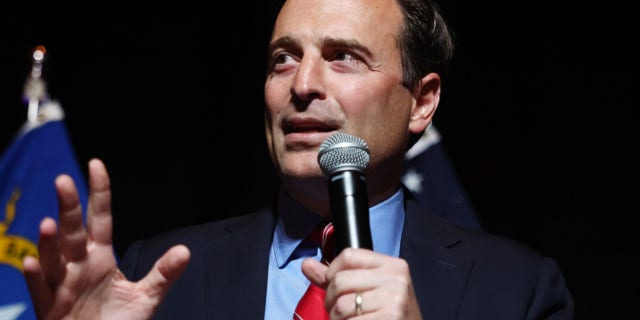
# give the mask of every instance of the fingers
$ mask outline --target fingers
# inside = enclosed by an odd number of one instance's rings
[[[50,311],[53,306],[54,296],[56,291],[63,282],[66,275],[65,258],[61,255],[61,251],[58,240],[57,227],[56,222],[51,218],[45,217],[40,224],[40,234],[38,244],[38,250],[40,254],[39,260],[33,257],[26,257],[23,262],[23,268],[25,277],[35,311],[39,318],[44,318]]]
[[[44,272],[40,264],[36,258],[28,255],[23,261],[23,270],[25,278],[35,312],[41,320],[48,312],[52,306],[53,296],[47,283]]]
[[[67,261],[78,261],[85,258],[87,254],[87,241],[91,240],[97,243],[110,246],[112,242],[111,190],[109,177],[103,162],[98,159],[92,159],[89,163],[89,201],[87,211],[87,229],[84,229],[82,208],[77,188],[71,177],[65,174],[58,176],[55,181],[56,187],[58,193],[60,229],[60,249]]]
[[[57,193],[59,216],[59,237],[56,222],[47,216],[40,224],[40,235],[38,243],[38,250],[40,254],[40,260],[30,257],[24,258],[23,265],[25,278],[37,313],[41,316],[47,313],[53,305],[53,293],[64,280],[66,275],[65,263],[71,261],[79,261],[87,257],[87,235],[83,223],[83,216],[78,191],[72,178],[64,173],[55,178],[55,186]]]
[[[327,288],[325,299],[325,303],[331,308],[333,313],[343,316],[348,315],[353,315],[354,307],[354,303],[357,293],[361,294],[363,301],[365,296],[369,296],[368,302],[370,306],[376,304],[371,304],[372,300],[371,296],[375,296],[377,291],[374,289],[385,287],[385,292],[389,294],[397,290],[400,284],[394,284],[391,286],[386,286],[387,279],[387,275],[379,273],[379,270],[367,269],[359,269],[357,270],[347,270],[339,272],[332,280],[328,280],[329,284]]]
[[[87,229],[92,240],[100,244],[111,245],[112,241],[112,225],[111,202],[111,197],[110,180],[104,164],[100,159],[91,159],[89,162],[89,196],[87,212]]]
[[[150,298],[155,298],[158,303],[165,295],[170,286],[184,271],[190,259],[190,253],[187,247],[183,245],[176,245],[167,251],[156,263],[152,270],[139,283],[148,293]]]
[[[342,295],[336,302],[330,312],[331,319],[349,319],[365,315],[365,317],[356,319],[365,319],[367,315],[372,315],[376,310],[370,307],[376,304],[373,303],[375,292],[369,291],[370,292],[358,293],[353,293]],[[377,315],[373,318],[379,319],[381,315]],[[393,317],[387,317],[384,319],[390,319]]]
[[[63,281],[65,274],[64,260],[60,253],[60,249],[57,237],[57,227],[56,222],[51,218],[47,217],[42,220],[40,227],[40,234],[38,244],[38,250],[40,254],[39,263],[42,268],[46,280],[50,288],[55,287]]]
[[[315,260],[311,258],[308,258],[303,261],[301,266],[303,274],[313,283],[317,286],[322,288],[326,288],[327,282],[325,274],[326,274],[328,268],[325,264]]]
[[[56,178],[55,183],[58,198],[59,212],[60,238],[60,249],[67,261],[78,261],[86,257],[86,248],[87,238],[83,223],[83,218],[81,205],[76,187],[71,177],[65,174],[61,174]]]
[[[379,268],[384,267],[384,263],[391,257],[365,249],[358,249],[346,248],[333,260],[326,273],[326,280],[332,287],[326,299],[329,300],[335,299],[342,294],[368,290],[377,285],[384,278],[389,276],[389,274],[377,274]]]
[[[405,260],[364,249],[358,249],[346,248],[333,261],[326,272],[326,279],[327,283],[325,301],[332,319],[344,319],[356,316],[359,308],[361,315],[357,319],[364,319],[371,317],[390,319],[420,319],[420,312],[415,295],[408,265]]]
[[[331,266],[327,272],[327,277],[331,279],[335,276],[336,273],[342,270],[355,269],[369,269],[381,267],[383,262],[390,257],[367,249],[362,249],[346,248],[332,261]]]

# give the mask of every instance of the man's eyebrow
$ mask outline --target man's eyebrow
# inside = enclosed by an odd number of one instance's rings
[[[283,36],[285,37],[281,37],[270,43],[269,44],[267,48],[268,52],[273,52],[276,48],[281,47],[290,47],[295,46],[296,42],[294,39],[288,36]]]
[[[340,48],[348,48],[356,50],[361,52],[367,55],[372,55],[369,49],[358,41],[354,39],[341,39],[328,37],[322,38],[322,45],[324,46]],[[268,45],[268,52],[272,52],[279,47],[293,47],[297,45],[297,41],[295,41],[292,37],[288,36],[284,36],[275,40]]]
[[[347,48],[354,49],[363,53],[367,55],[372,55],[369,49],[358,41],[354,39],[342,39],[327,37],[322,40],[323,45],[332,47]]]

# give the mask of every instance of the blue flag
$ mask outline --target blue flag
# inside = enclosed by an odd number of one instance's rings
[[[18,320],[36,319],[27,287],[22,272],[22,259],[27,255],[38,257],[37,245],[39,234],[39,223],[46,215],[57,220],[58,214],[58,204],[54,181],[57,175],[64,173],[69,174],[74,180],[78,189],[82,206],[86,208],[88,193],[83,173],[78,164],[64,121],[64,112],[57,102],[51,101],[39,107],[38,120],[26,122],[0,159],[0,243],[0,320]]]
[[[420,139],[405,155],[405,164],[403,182],[414,194],[417,199],[426,209],[435,214],[443,217],[459,225],[481,231],[483,228],[479,218],[469,201],[442,146],[440,134],[433,125],[430,125]]]

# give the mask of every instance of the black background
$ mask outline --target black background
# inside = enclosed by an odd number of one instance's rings
[[[640,314],[634,307],[640,303],[640,283],[636,224],[637,206],[632,206],[637,190],[632,157],[638,144],[633,133],[637,86],[638,30],[633,9],[611,2],[592,4],[579,2],[562,4],[496,1],[449,1],[441,3],[458,40],[458,51],[443,87],[443,97],[434,122],[442,135],[443,145],[475,209],[489,231],[515,238],[558,260],[576,301],[577,319],[631,318]],[[93,157],[103,158],[112,177],[115,249],[120,253],[131,241],[180,225],[221,218],[258,208],[273,188],[273,174],[264,142],[262,117],[265,44],[267,33],[266,4],[238,3],[198,5],[182,2],[137,9],[114,3],[86,7],[38,6],[0,10],[0,147],[4,148],[26,118],[26,107],[22,100],[22,87],[31,67],[31,52],[36,45],[45,45],[48,51],[43,71],[51,97],[61,103],[67,114],[66,122],[81,165]]]

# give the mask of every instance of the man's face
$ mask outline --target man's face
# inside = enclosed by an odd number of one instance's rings
[[[277,19],[272,36],[269,51],[270,64],[265,85],[267,139],[273,160],[284,183],[289,179],[323,177],[317,161],[319,145],[334,132],[341,131],[365,139],[372,154],[368,172],[390,165],[399,167],[406,145],[410,112],[415,100],[409,90],[401,85],[402,75],[401,57],[397,41],[403,18],[395,0],[290,0],[285,3]]]

